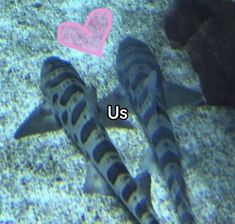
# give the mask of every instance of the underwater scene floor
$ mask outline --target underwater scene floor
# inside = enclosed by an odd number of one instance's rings
[[[200,90],[198,78],[190,63],[190,59],[184,49],[172,49],[167,39],[163,28],[164,16],[173,4],[173,0],[140,1],[110,0],[76,1],[72,0],[22,1],[13,0],[0,2],[0,133],[0,224],[57,223],[81,223],[85,224],[96,223],[135,223],[129,212],[115,196],[85,193],[83,188],[88,168],[89,162],[80,151],[73,146],[62,130],[45,134],[26,137],[19,140],[14,139],[14,134],[16,130],[23,121],[42,100],[42,94],[40,90],[40,70],[44,60],[48,57],[54,55],[71,62],[87,85],[96,87],[98,101],[106,96],[119,85],[116,73],[116,56],[119,42],[127,36],[138,38],[147,44],[155,54],[165,79],[188,87]],[[168,111],[181,152],[190,158],[182,158],[182,168],[193,213],[197,224],[212,224],[235,223],[235,111],[224,107],[202,106],[185,106],[174,106]],[[144,164],[148,163],[151,177],[151,200],[160,223],[175,224],[179,223],[172,201],[161,173],[152,163],[149,153],[149,145],[143,131],[134,114],[130,114],[130,120],[135,128],[129,129],[112,127],[106,129],[112,141],[117,148],[131,174],[135,176],[141,172]],[[59,45],[56,35],[58,25],[66,21],[76,22],[83,24],[88,14],[95,8],[108,8],[112,13],[112,26],[104,47],[102,58]]]

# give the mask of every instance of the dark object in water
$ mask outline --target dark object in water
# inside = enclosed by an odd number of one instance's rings
[[[208,104],[215,105],[223,105],[235,107],[235,4],[230,1],[221,0],[215,1],[210,0],[206,1],[198,0],[192,0],[188,1],[184,0],[178,0],[174,12],[166,16],[165,25],[166,34],[170,41],[173,47],[180,47],[185,45],[191,59],[192,64],[199,77],[201,86]]]
[[[174,5],[173,10],[170,10],[165,18],[165,31],[168,38],[173,48],[174,47],[175,48],[183,46],[186,44],[189,38],[209,16],[211,14],[210,13],[205,7],[201,7],[201,6],[197,1],[193,0],[177,0]]]

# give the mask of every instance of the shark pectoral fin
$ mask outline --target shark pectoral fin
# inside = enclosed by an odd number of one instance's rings
[[[108,96],[102,99],[98,102],[98,106],[97,103],[97,98],[96,89],[92,86],[89,87],[88,86],[86,90],[89,100],[93,102],[90,109],[91,110],[97,114],[98,118],[98,119],[103,126],[107,128],[110,127],[116,127],[129,128],[127,129],[133,128],[133,125],[127,120],[115,119],[117,120],[112,120],[108,118],[107,107],[108,105],[112,105],[112,107],[113,109],[115,105],[119,105],[123,108],[124,107],[126,107],[119,104],[118,100],[120,96],[117,90],[113,92]]]
[[[98,118],[100,122],[105,128],[118,127],[122,128],[133,129],[134,127],[128,119],[127,120],[123,120],[119,118],[115,120],[113,120],[108,117],[107,110],[107,106],[106,104],[103,108],[99,107],[98,110]]]
[[[87,173],[85,181],[83,188],[83,191],[86,193],[91,193],[89,194],[95,193],[99,193],[105,195],[113,195],[113,192],[110,187],[106,182],[104,179],[92,164],[89,164],[88,167]]]
[[[122,108],[126,108],[131,113],[133,113],[133,110],[131,105],[129,99],[124,90],[121,86],[119,86],[116,88],[110,93],[106,96],[101,99],[99,103],[103,108],[102,104],[103,105],[111,105],[113,106],[118,105]]]
[[[47,104],[46,103],[42,103],[42,104],[35,108],[31,114],[24,121],[15,132],[14,137],[15,139],[19,139],[26,136],[42,133],[47,133],[45,132],[57,130],[61,128],[61,124],[55,119],[54,115]]]
[[[135,180],[140,190],[143,194],[144,195],[146,196],[146,202],[149,208],[153,210],[153,207],[151,201],[151,177],[148,171],[145,171],[141,173],[135,177]]]
[[[131,129],[134,128],[133,126],[127,118],[127,120],[123,120],[119,118],[115,120],[112,120],[108,118],[107,108],[109,104],[110,106],[111,104],[113,110],[117,104],[118,106],[119,104],[120,108],[124,108],[128,110],[128,113],[133,113],[133,111],[128,98],[125,93],[123,89],[120,86],[120,90],[118,87],[105,97],[100,100],[98,104],[98,113],[99,119],[104,126],[107,127],[118,127]]]
[[[168,109],[179,105],[201,105],[205,104],[205,101],[202,93],[199,91],[174,83],[163,80],[163,87],[164,95],[166,102],[167,107]]]

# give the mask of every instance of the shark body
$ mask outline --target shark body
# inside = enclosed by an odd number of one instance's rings
[[[146,186],[143,182],[147,179],[149,180],[149,175],[147,174],[137,178],[133,178],[124,164],[119,154],[109,137],[99,119],[95,90],[91,87],[87,87],[74,68],[70,63],[55,57],[50,57],[45,60],[41,70],[41,83],[40,87],[44,97],[44,103],[37,108],[23,123],[16,132],[15,137],[17,139],[31,134],[42,133],[48,131],[57,129],[62,127],[66,134],[88,159],[98,173],[108,185],[109,187],[128,209],[138,222],[142,224],[159,224],[151,205],[150,196],[144,193],[147,191]]]
[[[153,54],[150,50],[147,45],[140,41],[130,37],[128,37],[120,43],[118,50],[116,65],[119,80],[128,97],[132,107],[138,118],[142,126],[157,161],[158,166],[162,172],[167,184],[180,220],[182,224],[191,224],[195,223],[189,200],[187,196],[185,182],[181,172],[181,157],[178,146],[176,142],[171,123],[168,115],[166,111],[166,103],[164,95],[163,86],[164,81],[159,67]],[[175,98],[172,94],[170,98]]]

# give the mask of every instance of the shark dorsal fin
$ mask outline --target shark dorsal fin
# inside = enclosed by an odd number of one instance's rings
[[[113,120],[109,119],[107,115],[107,106],[110,105],[111,105],[113,109],[115,105],[119,105],[121,108],[125,108],[129,111],[127,112],[130,113],[132,112],[132,108],[130,104],[129,100],[125,93],[123,89],[119,87],[115,89],[110,93],[106,96],[102,98],[99,102],[98,109],[98,114],[100,122],[106,127],[118,127],[131,129],[133,126],[128,119],[126,120],[119,119]]]

